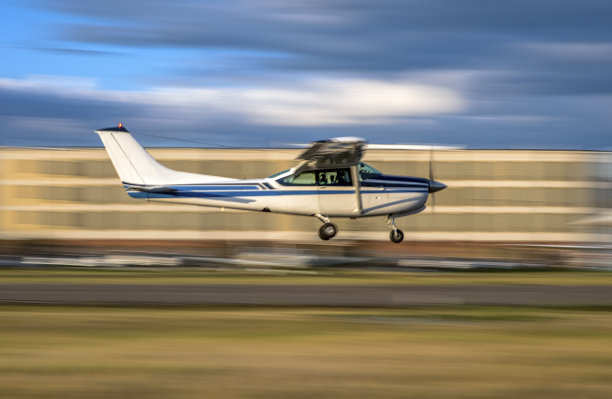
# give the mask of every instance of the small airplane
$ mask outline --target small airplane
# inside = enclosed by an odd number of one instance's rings
[[[419,213],[425,209],[429,194],[442,190],[448,186],[433,179],[430,159],[430,178],[385,175],[361,161],[367,144],[364,139],[352,137],[342,137],[315,142],[298,156],[297,166],[265,178],[244,180],[172,170],[160,164],[135,140],[127,129],[120,124],[118,126],[96,130],[103,143],[128,195],[134,198],[156,201],[245,210],[309,216],[314,216],[323,223],[318,232],[321,240],[328,240],[336,236],[338,229],[329,218],[355,218],[378,216],[386,216],[392,242],[401,243],[405,234],[395,225],[395,218]]]

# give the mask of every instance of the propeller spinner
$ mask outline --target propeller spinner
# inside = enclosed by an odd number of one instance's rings
[[[430,150],[429,165],[429,183],[428,192],[432,194],[431,197],[432,205],[432,212],[435,208],[435,197],[433,194],[446,188],[446,185],[434,179],[433,155],[433,146]]]

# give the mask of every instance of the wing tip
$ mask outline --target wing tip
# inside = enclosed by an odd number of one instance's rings
[[[359,137],[348,136],[344,137],[336,137],[317,141],[317,143],[344,143],[349,144],[356,143],[354,144],[361,143],[367,143],[366,139]]]

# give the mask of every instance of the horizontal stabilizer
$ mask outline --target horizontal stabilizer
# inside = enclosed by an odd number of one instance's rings
[[[133,190],[142,192],[153,193],[170,194],[176,192],[177,190],[173,188],[166,186],[144,186],[129,184],[124,184],[125,190]]]

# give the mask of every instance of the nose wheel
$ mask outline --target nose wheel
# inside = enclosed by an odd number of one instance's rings
[[[337,227],[335,224],[331,223],[325,223],[325,224],[321,226],[318,233],[320,238],[323,240],[328,240],[334,237],[337,233]]]
[[[390,233],[390,240],[395,243],[400,243],[404,240],[404,235],[403,231],[396,227],[395,222],[395,218],[388,215],[387,219],[387,223],[391,228],[392,229]]]
[[[334,237],[337,233],[338,229],[336,225],[330,222],[329,218],[319,214],[313,215],[318,218],[322,222],[324,223],[320,228],[318,232],[319,237],[323,240],[328,240]]]

